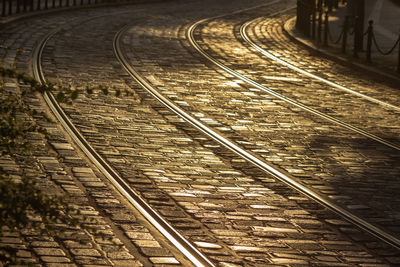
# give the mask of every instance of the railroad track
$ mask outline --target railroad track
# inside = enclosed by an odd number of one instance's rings
[[[214,138],[229,149],[259,168],[269,174],[310,198],[327,207],[353,224],[359,227],[394,247],[400,250],[400,240],[389,233],[371,224],[365,220],[344,209],[323,196],[315,192],[311,189],[297,182],[293,179],[279,170],[228,140],[223,140],[224,138],[216,133]],[[222,70],[252,86],[253,86],[271,95],[288,103],[340,126],[361,135],[392,148],[396,150],[400,150],[400,145],[391,142],[361,129],[303,104],[293,99],[284,96],[271,89],[264,86],[230,68],[212,56],[203,49],[196,40],[194,36],[195,29],[200,25],[208,21],[230,15],[228,14],[200,20],[191,25],[187,32],[187,38],[192,46],[196,49],[198,53]],[[246,29],[251,21],[242,25],[240,32],[243,38],[259,51],[269,58],[274,60],[303,74],[345,91],[386,107],[397,110],[400,108],[390,104],[349,89],[312,74],[294,66],[276,57],[264,50],[249,39],[246,33]],[[271,17],[286,12],[294,8],[289,8],[268,16]],[[208,128],[199,122],[198,128]],[[213,130],[202,130],[210,135]]]
[[[114,39],[114,50],[116,56],[125,69],[141,86],[166,107],[194,127],[206,135],[244,159],[251,164],[274,177],[294,189],[333,211],[353,224],[383,241],[400,250],[400,240],[379,228],[339,206],[327,198],[319,194],[307,187],[297,182],[289,176],[267,163],[251,152],[244,149],[232,141],[226,138],[201,122],[166,97],[136,71],[129,63],[125,57],[120,46],[120,40],[122,35],[127,31],[128,26],[117,33]],[[200,24],[218,17],[214,17],[201,20],[191,25],[187,33],[187,38],[194,48],[202,55],[220,68],[232,75],[276,97],[334,123],[358,133],[397,150],[400,150],[400,146],[397,145],[330,116],[302,104],[289,98],[283,96],[249,79],[225,66],[207,53],[199,46],[194,37],[193,32]]]
[[[208,259],[195,247],[189,242],[179,233],[142,198],[127,184],[124,180],[96,151],[87,141],[68,117],[58,103],[53,94],[45,92],[43,96],[47,104],[56,117],[72,139],[92,162],[126,199],[164,236],[190,261],[196,266],[216,266]],[[41,60],[43,51],[47,43],[56,33],[64,27],[60,27],[52,31],[39,41],[33,52],[33,70],[34,78],[44,84],[46,81],[42,68]]]
[[[219,68],[248,84],[292,105],[337,125],[368,138],[392,148],[396,150],[400,151],[400,145],[389,141],[376,135],[357,127],[343,121],[332,116],[319,111],[300,102],[294,99],[285,96],[249,78],[230,68],[224,64],[213,57],[203,49],[201,47],[195,39],[194,34],[195,29],[201,24],[213,19],[221,17],[220,15],[219,17],[209,18],[201,20],[193,24],[188,30],[187,37],[193,47],[203,56],[208,60]],[[384,104],[389,105],[388,102]],[[374,99],[376,101],[380,101],[375,99]],[[277,13],[271,16],[278,14]]]
[[[247,151],[228,139],[225,138],[217,132],[206,126],[165,97],[134,69],[128,62],[124,56],[120,47],[120,41],[121,37],[128,28],[127,26],[117,33],[114,39],[114,46],[115,54],[123,66],[134,79],[155,98],[194,127],[257,167],[267,173],[271,175],[323,205],[331,209],[359,227],[389,244],[400,249],[400,244],[399,240],[338,206],[306,187],[298,183],[289,176],[274,168],[252,153]],[[44,95],[46,101],[57,116],[67,130],[81,148],[98,167],[112,182],[130,201],[137,208],[143,211],[145,216],[155,225],[162,225],[160,231],[174,243],[196,266],[213,266],[211,262],[201,254],[196,253],[197,249],[195,248],[174,230],[170,230],[166,222],[153,210],[145,203],[141,206],[143,201],[103,159],[98,154],[86,141],[58,105],[52,95]],[[36,79],[46,82],[41,69],[41,54],[47,42],[58,30],[55,30],[45,37],[34,52],[35,62],[34,70]]]
[[[400,111],[400,107],[384,101],[375,98],[351,89],[314,74],[313,74],[308,71],[298,67],[276,56],[264,49],[258,44],[253,41],[248,35],[247,32],[249,25],[256,22],[265,19],[263,18],[257,18],[244,23],[240,28],[240,34],[244,41],[246,42],[257,51],[269,59],[274,61],[299,73],[321,82],[335,88],[354,95],[361,98],[380,105],[388,109],[391,109],[396,111]],[[294,9],[290,8],[282,12],[284,12]]]

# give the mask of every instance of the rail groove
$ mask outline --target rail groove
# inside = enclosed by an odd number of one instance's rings
[[[183,110],[163,95],[135,71],[125,58],[119,45],[121,37],[128,27],[125,27],[116,34],[113,42],[115,55],[128,73],[146,90],[154,97],[172,111],[196,128],[208,136],[265,172],[312,199],[335,212],[350,222],[383,241],[400,250],[400,240],[342,208],[334,203],[299,183],[277,169],[271,166],[250,152],[243,149],[237,145],[206,126]],[[58,104],[53,95],[45,93],[44,96],[46,102],[64,127],[78,145],[91,160],[126,198],[165,236],[181,251],[186,255],[191,262],[197,266],[213,266],[215,265],[211,262],[177,232],[160,216],[135,192],[130,187],[120,176],[90,145],[71,122]],[[33,69],[35,78],[44,83],[46,82],[41,68],[41,56],[44,48],[48,40],[61,29],[56,29],[44,37],[33,52]],[[201,20],[191,26],[188,32],[188,38],[194,47],[198,46],[198,51],[212,61],[210,57],[197,45],[193,37],[193,32],[195,27],[206,20]]]
[[[133,190],[113,168],[96,152],[70,120],[56,100],[53,94],[45,92],[43,96],[47,104],[67,132],[80,148],[86,155],[128,201],[163,235],[190,261],[196,266],[212,267],[216,266],[179,233]],[[46,35],[35,48],[33,52],[33,69],[34,77],[41,83],[46,83],[46,81],[41,66],[41,59],[43,50],[47,43],[62,27],[59,27]]]
[[[273,90],[262,85],[236,72],[219,61],[214,58],[202,49],[196,41],[194,37],[194,30],[201,24],[211,19],[218,18],[222,16],[217,17],[204,19],[197,22],[191,25],[187,33],[187,37],[192,46],[203,56],[211,62],[226,72],[263,91],[273,96],[308,112],[349,130],[371,139],[392,148],[396,150],[400,150],[400,145],[396,144],[378,136],[361,129],[352,125],[342,121],[332,116],[326,114],[301,103],[295,100],[288,97],[282,95]],[[274,15],[282,12],[279,12],[272,15]]]
[[[299,183],[284,173],[265,162],[257,158],[236,145],[230,146],[231,141],[227,141],[226,147],[233,151],[262,170],[272,175],[277,179],[283,182],[301,193],[314,200],[333,211],[348,221],[374,236],[397,249],[400,249],[400,240],[397,238],[363,219],[359,217],[319,194]],[[187,37],[192,46],[203,56],[221,69],[253,86],[262,90],[278,98],[339,125],[379,142],[400,151],[400,146],[394,144],[374,135],[364,131],[321,112],[317,111],[291,99],[283,96],[272,90],[263,86],[248,78],[234,71],[217,60],[204,51],[196,41],[194,37],[194,30],[201,24],[212,19],[220,18],[232,14],[226,14],[200,20],[191,25],[187,32]],[[270,15],[271,17],[291,9],[289,8]],[[222,136],[217,138],[223,138]]]
[[[257,18],[247,22],[240,27],[240,33],[243,39],[255,49],[268,58],[295,71],[312,78],[322,82],[338,89],[365,99],[369,101],[383,106],[389,109],[393,109],[400,112],[400,107],[380,100],[375,98],[353,90],[326,79],[295,66],[292,64],[277,57],[270,53],[254,42],[251,39],[247,34],[247,29],[250,24],[263,18]]]
[[[397,249],[400,249],[400,240],[390,234],[359,217],[319,194],[299,183],[284,173],[270,165],[252,153],[247,151],[236,144],[205,125],[185,111],[162,94],[135,70],[129,63],[125,57],[120,46],[120,41],[121,37],[130,26],[127,26],[117,33],[114,40],[114,51],[117,58],[131,77],[136,81],[150,94],[167,108],[176,114],[195,128],[230,150],[250,163],[294,189],[333,211],[349,222]],[[205,21],[214,18],[209,18],[197,22],[190,27],[188,31],[188,38],[192,45],[204,56],[220,67],[222,64],[213,59],[202,50],[195,41],[193,37],[193,32],[196,26]],[[238,78],[243,78],[231,70],[229,72]]]

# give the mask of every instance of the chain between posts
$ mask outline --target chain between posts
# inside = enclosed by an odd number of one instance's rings
[[[324,37],[322,35],[322,28],[325,27],[325,23],[323,17],[325,10],[329,12],[335,8],[339,8],[339,0],[297,0],[297,13],[296,28],[300,31],[307,36],[311,35],[313,39],[318,38],[320,43]],[[344,1],[340,1],[343,3]]]
[[[343,25],[342,30],[339,35],[339,36],[335,41],[332,35],[329,27],[328,26],[328,31],[327,31],[328,33],[329,41],[334,44],[338,44],[342,39],[342,37],[343,39],[345,34],[347,38],[347,33],[348,33],[345,25]]]
[[[373,21],[369,22],[368,28],[364,33],[362,19],[357,16],[353,16],[353,23],[350,22],[350,16],[345,16],[341,31],[337,39],[334,41],[329,25],[329,13],[335,8],[339,8],[339,1],[331,0],[298,0],[296,28],[304,34],[311,37],[319,45],[328,46],[329,42],[337,45],[341,40],[341,52],[346,53],[348,37],[353,34],[353,56],[358,58],[358,52],[365,51],[366,57],[366,61],[369,63],[373,62],[371,57],[373,46],[381,55],[391,55],[398,46],[398,63],[397,70],[400,74],[400,34],[393,46],[387,51],[383,51],[378,42],[375,34],[373,30]],[[367,37],[366,50],[363,49],[363,44],[365,35]],[[341,1],[343,5],[348,1]]]
[[[367,32],[367,45],[366,58],[367,62],[372,63],[371,54],[372,56],[372,45],[374,45],[376,49],[380,54],[384,55],[388,55],[392,54],[394,50],[398,47],[398,61],[397,70],[400,74],[400,34],[394,44],[388,51],[384,52],[379,45],[376,39],[376,37],[373,28],[373,20],[369,21],[369,26]]]

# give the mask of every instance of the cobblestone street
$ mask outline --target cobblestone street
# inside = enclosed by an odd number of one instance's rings
[[[295,15],[296,1],[229,0],[175,0],[138,4],[105,6],[49,12],[4,23],[0,29],[2,65],[33,75],[34,51],[46,36],[50,36],[39,56],[44,78],[49,82],[80,90],[80,96],[70,104],[60,104],[66,114],[85,139],[124,181],[180,234],[216,266],[400,266],[400,251],[348,221],[314,198],[307,196],[275,175],[255,165],[163,104],[124,69],[117,57],[117,46],[137,76],[189,115],[253,156],[334,204],[398,239],[400,235],[400,124],[400,82],[387,81],[378,76],[326,58],[292,41],[284,31],[284,24]],[[50,195],[69,194],[69,200],[79,211],[77,219],[98,229],[98,233],[60,223],[63,235],[57,236],[39,234],[31,229],[14,232],[4,230],[0,240],[0,246],[9,245],[18,249],[18,257],[39,266],[197,266],[125,197],[60,125],[40,94],[24,96],[25,103],[35,110],[45,112],[54,122],[39,121],[50,135],[46,137],[38,134],[30,136],[30,142],[39,147],[34,153],[35,169],[31,176],[38,179],[41,188]],[[0,166],[17,179],[27,167],[17,163],[9,156],[0,157]],[[348,89],[343,90],[311,77],[260,53],[250,41],[280,60]],[[3,78],[3,87],[9,92],[19,93],[24,85],[15,79]],[[106,94],[97,89],[89,95],[86,87],[110,88]]]

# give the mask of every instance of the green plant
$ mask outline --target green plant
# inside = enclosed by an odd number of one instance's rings
[[[41,191],[34,176],[35,172],[34,163],[32,152],[35,148],[28,140],[28,136],[33,133],[47,135],[46,130],[38,125],[36,119],[51,121],[46,115],[31,109],[24,103],[24,97],[33,93],[53,92],[57,90],[56,99],[61,102],[70,103],[79,96],[80,91],[69,87],[56,86],[52,84],[41,84],[27,75],[8,68],[0,67],[0,75],[3,79],[17,79],[19,83],[24,84],[20,92],[8,91],[0,83],[0,150],[2,157],[14,162],[20,167],[18,178],[7,170],[0,167],[0,230],[0,238],[3,234],[3,230],[16,231],[23,229],[34,229],[43,234],[56,234],[60,231],[51,226],[60,223],[76,227],[88,227],[79,223],[77,216],[80,212],[69,205],[67,196],[49,196]],[[5,265],[17,263],[16,250],[11,247],[0,247],[0,261]],[[99,86],[98,90],[107,95],[109,89],[105,86]],[[91,94],[95,89],[87,87],[86,91]],[[117,90],[116,95],[121,94]],[[40,219],[31,219],[35,217]]]

